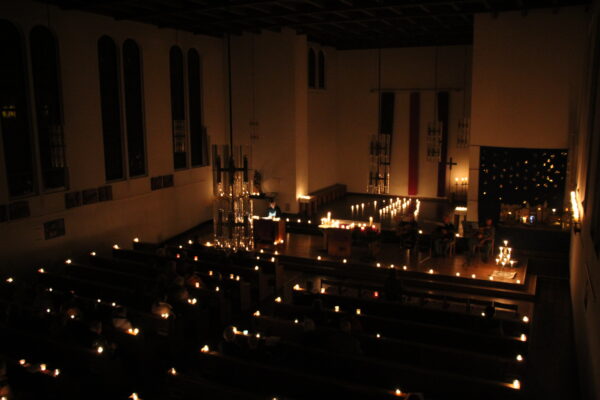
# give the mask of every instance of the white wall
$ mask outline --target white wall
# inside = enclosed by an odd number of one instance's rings
[[[339,83],[338,76],[338,67],[337,63],[338,53],[333,47],[323,47],[313,43],[307,45],[314,49],[316,53],[320,50],[324,52],[326,65],[325,70],[325,89],[308,89],[308,123],[309,151],[309,191],[314,191],[338,182],[339,173],[338,169],[337,138],[338,128],[337,124],[338,120],[337,96]]]
[[[175,31],[138,23],[120,21],[88,13],[64,11],[35,2],[0,2],[0,17],[12,22],[27,38],[32,27],[39,24],[46,25],[50,15],[50,29],[56,33],[59,46],[67,162],[70,174],[69,191],[88,189],[105,185],[97,53],[97,41],[103,34],[114,38],[120,53],[124,39],[133,38],[140,47],[142,56],[148,176],[112,183],[114,200],[65,210],[63,191],[28,197],[32,217],[0,224],[0,258],[3,269],[14,269],[27,260],[34,262],[88,250],[93,246],[106,248],[114,242],[127,243],[135,236],[147,241],[159,241],[184,231],[211,217],[212,181],[210,166],[174,172],[172,151],[169,72],[169,48],[176,43]],[[196,48],[201,56],[203,65],[203,97],[204,123],[213,142],[221,142],[224,129],[225,117],[222,40],[179,32],[176,40],[185,53],[190,46]],[[45,241],[43,237],[43,222],[58,218],[65,218],[66,236]],[[174,173],[175,187],[152,192],[150,188],[150,177]],[[6,183],[0,186],[0,204],[9,204]],[[4,160],[0,158],[0,175],[4,175]]]
[[[428,124],[434,117],[434,91],[421,89],[433,89],[435,85],[435,47],[422,47],[418,48],[386,49],[381,50],[382,89],[404,89],[396,92],[392,146],[392,161],[390,177],[390,190],[391,194],[406,195],[408,191],[409,98],[411,90],[421,92],[420,116],[419,196],[435,197],[437,193],[437,162],[426,161],[426,136]],[[378,131],[377,93],[372,90],[377,88],[377,50],[337,51],[338,79],[338,166],[339,180],[347,185],[350,192],[366,192],[369,169],[369,146],[371,135]],[[438,89],[450,88],[461,89],[450,91],[449,143],[448,156],[459,163],[452,171],[452,178],[467,176],[467,149],[456,149],[457,123],[469,110],[467,96],[467,106],[463,114],[463,100],[465,83],[469,97],[471,55],[469,46],[448,46],[438,48],[438,64],[437,85]],[[467,71],[465,81],[465,67]]]
[[[582,7],[562,8],[557,12],[550,10],[532,10],[525,16],[518,12],[502,13],[495,17],[485,14],[475,15],[473,57],[472,119],[470,158],[469,220],[477,220],[479,146],[489,146],[531,148],[569,148],[574,128],[572,122],[577,112],[577,103],[581,89],[586,23],[589,16]]]
[[[600,147],[598,121],[598,106],[591,101],[592,92],[597,89],[592,87],[592,75],[598,76],[598,70],[594,71],[592,65],[592,54],[597,60],[600,55],[598,48],[600,37],[597,33],[600,19],[600,8],[597,1],[589,18],[589,23],[584,26],[587,38],[586,49],[588,50],[585,65],[584,82],[577,121],[579,129],[576,143],[577,149],[575,163],[576,171],[574,175],[572,190],[576,190],[581,201],[586,206],[582,208],[581,233],[572,233],[571,240],[570,267],[570,282],[575,342],[578,361],[578,372],[581,382],[582,398],[590,400],[600,398],[600,259],[595,251],[591,235],[591,212],[595,196],[600,196],[598,190],[594,193],[586,188],[587,183],[595,184],[600,178],[598,170],[590,170],[589,159],[591,155],[596,162],[600,156]],[[595,119],[595,127],[591,129],[590,122]],[[594,149],[591,153],[590,148]]]
[[[232,52],[234,136],[234,143],[252,145],[252,168],[257,169],[263,175],[263,192],[277,192],[277,200],[283,211],[297,212],[297,195],[306,194],[308,186],[307,92],[306,69],[306,38],[288,30],[279,33],[265,32],[258,34],[246,34],[232,38]],[[257,123],[257,127],[253,129],[251,122]]]

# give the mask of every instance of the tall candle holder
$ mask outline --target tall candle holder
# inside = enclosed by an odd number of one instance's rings
[[[501,266],[500,271],[495,271],[495,275],[502,278],[508,279],[512,279],[515,275],[514,268],[518,261],[512,258],[512,249],[509,245],[508,240],[503,241],[504,246],[499,246],[499,252],[495,260],[497,266]],[[510,271],[505,271],[506,264],[510,265],[511,269]]]

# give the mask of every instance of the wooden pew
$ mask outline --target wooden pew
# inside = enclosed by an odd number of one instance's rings
[[[354,398],[368,400],[402,399],[404,396],[397,396],[393,393],[394,388],[380,388],[367,386],[344,380],[335,379],[314,374],[309,371],[300,371],[287,366],[251,361],[237,357],[227,356],[213,351],[200,353],[197,360],[197,367],[201,369],[204,376],[214,381],[244,390],[261,388],[266,398],[277,397],[281,396],[308,399]]]
[[[459,348],[485,354],[496,355],[509,358],[514,357],[518,354],[527,355],[527,342],[523,342],[517,337],[508,337],[493,333],[486,334],[462,329],[446,327],[430,323],[416,322],[392,318],[387,318],[363,314],[355,315],[353,310],[349,313],[342,309],[340,313],[326,310],[323,314],[330,322],[326,326],[337,326],[338,321],[342,318],[355,318],[359,320],[365,333],[372,335],[378,335],[411,341]],[[310,307],[301,306],[279,303],[273,303],[270,307],[270,315],[291,320],[298,319],[302,320],[303,316],[312,316],[312,311]]]
[[[533,311],[533,306],[530,302],[507,299],[499,299],[494,297],[484,296],[480,296],[468,293],[460,293],[428,289],[423,291],[413,287],[404,287],[403,294],[409,298],[415,298],[424,303],[430,300],[440,302],[446,307],[454,303],[460,304],[464,307],[466,312],[470,312],[473,306],[478,306],[484,308],[493,304],[497,310],[513,313],[514,317],[518,319],[522,315],[527,315],[531,318]],[[337,293],[341,295],[348,289],[357,291],[357,297],[364,297],[364,294],[371,297],[376,290],[380,295],[384,293],[384,286],[371,284],[352,280],[345,280],[321,279],[321,288],[326,287],[330,294],[329,288],[334,288]]]
[[[305,198],[299,199],[299,213],[310,217],[316,214],[317,210],[324,205],[341,198],[346,194],[346,185],[342,184],[334,184],[317,190],[312,192]]]
[[[359,309],[364,313],[374,316],[393,317],[418,322],[431,323],[479,332],[486,332],[489,328],[490,322],[480,315],[469,314],[434,308],[430,308],[397,302],[392,302],[379,299],[356,298],[331,294],[315,294],[302,290],[293,290],[293,304],[304,305],[311,305],[315,300],[319,299],[331,309],[336,305],[350,312]],[[529,324],[521,320],[496,318],[497,323],[502,325],[502,329],[505,334],[511,336],[518,336],[522,333],[529,333]]]
[[[386,337],[380,337],[356,332],[352,334],[360,341],[361,347],[366,354],[375,358],[391,361],[398,361],[423,368],[447,371],[491,380],[506,381],[511,377],[521,373],[525,364],[515,359],[485,354],[432,344],[428,344],[405,340]],[[269,335],[280,336],[295,342],[302,342],[304,330],[302,323],[296,323],[292,321],[268,316],[260,316],[252,319],[252,332],[268,332]],[[320,327],[318,331],[320,335],[330,335],[338,329],[326,327]]]

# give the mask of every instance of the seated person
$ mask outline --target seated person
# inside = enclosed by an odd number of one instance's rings
[[[173,307],[167,302],[163,300],[165,299],[159,299],[161,300],[157,300],[152,304],[151,311],[155,316],[161,317],[164,315],[170,315],[173,311]]]
[[[472,259],[478,249],[482,254],[482,262],[487,263],[492,249],[491,248],[495,234],[495,229],[493,225],[493,221],[491,218],[487,218],[484,226],[479,228],[477,232],[469,237],[469,259]]]
[[[330,334],[328,340],[328,348],[335,352],[350,355],[359,355],[363,353],[359,341],[352,333],[352,327],[350,321],[346,319],[342,319],[340,322],[340,329]]]
[[[270,201],[268,209],[267,207],[266,215],[267,217],[276,218],[282,217],[281,216],[281,210],[274,200]]]
[[[125,308],[120,307],[113,311],[112,316],[112,324],[115,329],[125,332],[132,328],[132,324],[127,317],[127,312]]]
[[[443,219],[443,225],[439,226],[432,234],[434,255],[440,257],[444,256],[448,250],[449,243],[455,240],[456,228],[452,223],[450,217],[446,215]]]
[[[396,269],[390,269],[387,277],[384,284],[384,299],[387,301],[403,301],[404,287],[402,280],[398,279]]]
[[[8,380],[7,373],[7,366],[5,361],[4,360],[0,360],[0,396],[2,396],[2,398],[8,398],[11,394],[11,392]]]
[[[241,356],[243,352],[241,347],[238,344],[236,340],[236,335],[235,330],[233,326],[229,326],[224,329],[223,334],[223,340],[219,344],[219,351],[223,354],[230,356]]]
[[[412,212],[406,218],[402,218],[399,223],[397,227],[396,233],[400,240],[402,247],[413,248],[416,243],[419,227]]]

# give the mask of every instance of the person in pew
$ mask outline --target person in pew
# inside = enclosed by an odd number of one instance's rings
[[[311,347],[319,348],[324,347],[326,343],[326,339],[320,332],[316,330],[316,326],[314,321],[310,317],[305,317],[303,321],[303,332],[301,341],[303,345]]]
[[[339,330],[329,336],[328,341],[328,348],[331,348],[335,352],[350,355],[359,355],[363,354],[359,340],[352,335],[351,324],[349,320],[345,319],[340,320]]]
[[[260,361],[264,358],[263,353],[261,348],[260,339],[255,336],[251,335],[247,337],[247,341],[246,358],[256,361]]]
[[[351,329],[351,331],[355,333],[363,333],[364,329],[361,322],[359,317],[355,315],[354,315],[350,317]]]
[[[181,285],[174,285],[170,290],[167,298],[167,302],[172,305],[174,309],[180,308],[182,305],[186,305],[188,300],[190,297],[189,292],[185,286]]]
[[[239,357],[244,355],[242,348],[237,344],[236,337],[235,328],[232,326],[227,326],[223,332],[223,340],[219,344],[219,352],[225,355]]]
[[[494,302],[493,301],[485,307],[484,311],[485,317],[485,321],[484,325],[488,333],[495,333],[503,336],[503,330],[502,321],[495,319],[496,311]]]
[[[112,324],[114,328],[118,330],[123,332],[127,332],[128,330],[133,328],[132,324],[127,317],[127,310],[123,307],[119,307],[113,311],[112,316]]]
[[[168,247],[166,244],[156,249],[156,253],[158,256],[165,257],[168,255]]]
[[[162,299],[156,300],[152,305],[151,310],[152,314],[156,316],[161,317],[164,315],[169,315],[173,313],[173,308],[164,298]]]
[[[199,289],[205,289],[208,287],[205,283],[197,273],[193,272],[189,273],[185,279],[185,283],[187,287]]]
[[[324,309],[323,301],[320,299],[315,299],[312,303],[311,311],[309,313],[309,317],[313,320],[315,324],[320,326],[325,325],[329,322],[326,311]]]
[[[486,218],[484,226],[479,228],[480,229],[469,238],[469,254],[468,259],[469,263],[475,256],[477,251],[481,253],[482,260],[485,264],[489,261],[489,257],[491,253],[495,235],[495,228],[493,224],[493,220],[490,218]]]
[[[454,225],[451,220],[449,215],[444,216],[442,225],[437,227],[432,234],[433,244],[433,255],[436,257],[441,257],[445,256],[448,250],[449,244],[455,239],[456,229]]]
[[[266,211],[266,216],[272,218],[280,218],[281,216],[281,210],[274,200],[270,201],[269,206]]]
[[[4,360],[0,360],[0,398],[12,399],[11,394],[11,390],[8,379],[7,374],[7,365],[5,361]]]
[[[384,284],[384,299],[388,301],[404,301],[403,296],[404,292],[403,283],[400,279],[397,278],[397,272],[395,268],[389,269],[389,273]]]

